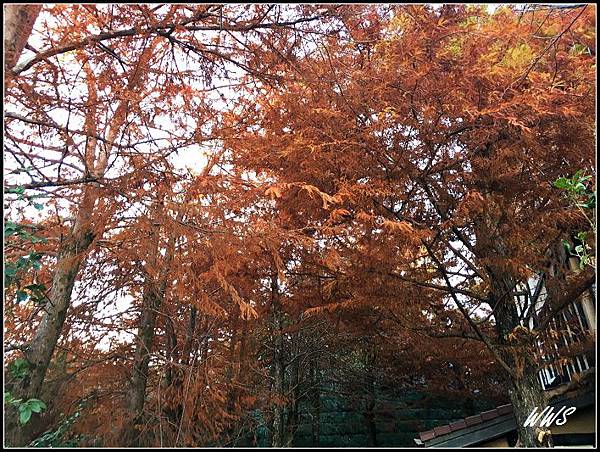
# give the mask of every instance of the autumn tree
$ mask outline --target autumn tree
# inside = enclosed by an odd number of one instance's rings
[[[28,55],[13,67],[26,43],[26,29],[32,25],[38,9],[16,11],[17,19],[23,18],[22,28],[7,22],[9,29],[17,32],[7,48],[10,73],[5,99],[7,152],[15,175],[21,174],[30,179],[11,182],[7,190],[25,200],[48,195],[47,205],[56,208],[55,224],[60,228],[68,217],[73,219],[59,242],[54,260],[47,263],[53,268],[46,307],[39,312],[39,324],[33,337],[18,346],[29,365],[29,377],[15,393],[24,399],[40,396],[45,376],[67,317],[73,290],[87,255],[102,238],[111,215],[118,205],[117,198],[146,183],[138,174],[155,177],[145,169],[159,167],[173,154],[214,141],[213,127],[219,120],[210,105],[220,99],[214,80],[221,74],[233,81],[230,72],[240,70],[267,80],[271,77],[263,67],[254,69],[252,61],[261,57],[257,42],[271,43],[270,51],[288,52],[286,41],[277,41],[279,34],[303,33],[302,24],[309,24],[329,11],[308,7],[291,8],[283,19],[278,7],[266,6],[231,8],[216,5],[198,6],[177,5],[152,7],[125,5],[53,5],[41,13],[40,32],[36,33]],[[29,435],[16,428],[14,443],[23,443]],[[182,70],[178,66],[183,60],[194,70]],[[127,185],[134,180],[138,187]]]
[[[481,8],[461,6],[411,6],[394,8],[387,16],[376,10],[345,18],[348,41],[338,39],[316,47],[289,70],[284,89],[250,93],[247,107],[259,129],[240,128],[245,140],[229,141],[237,164],[276,180],[277,193],[296,192],[299,185],[314,199],[312,208],[299,208],[306,229],[311,227],[338,239],[335,249],[339,268],[336,284],[347,293],[346,304],[359,304],[370,287],[400,282],[407,295],[389,299],[404,299],[399,315],[423,326],[432,321],[438,335],[463,335],[484,344],[494,362],[503,368],[519,426],[519,443],[528,447],[552,443],[548,431],[521,427],[533,407],[547,404],[537,376],[541,363],[540,342],[561,310],[591,287],[595,280],[592,267],[576,274],[568,271],[561,241],[585,225],[585,218],[566,202],[554,182],[581,169],[593,175],[594,123],[594,10],[587,6],[559,11],[551,8],[542,16],[501,6],[490,14]],[[388,303],[365,296],[369,303]]]
[[[311,411],[313,444],[318,446],[322,387],[327,382],[345,386],[360,403],[370,445],[376,446],[375,395],[377,386],[455,391],[467,399],[477,390],[494,390],[495,401],[507,387],[520,426],[533,407],[547,404],[536,375],[555,343],[563,309],[595,283],[592,210],[594,204],[595,46],[594,7],[539,8],[402,5],[85,5],[8,6],[5,39],[5,352],[7,435],[10,445],[185,446],[239,445],[260,427],[268,429],[270,446],[293,446],[302,405]],[[551,445],[549,431],[519,427],[520,445]]]

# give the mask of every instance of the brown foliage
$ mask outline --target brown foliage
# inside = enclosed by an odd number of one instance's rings
[[[319,369],[337,369],[363,391],[362,381],[379,381],[392,386],[455,391],[472,397],[475,390],[495,390],[494,399],[537,361],[522,358],[542,336],[551,348],[549,326],[568,299],[580,295],[594,280],[589,273],[567,278],[560,242],[586,227],[585,219],[551,183],[580,169],[594,174],[595,87],[594,6],[550,13],[544,18],[502,7],[491,13],[471,6],[375,5],[121,5],[53,5],[44,7],[34,31],[34,48],[12,71],[5,98],[5,142],[7,157],[8,218],[28,226],[46,243],[11,235],[6,242],[7,261],[34,251],[43,255],[41,268],[25,271],[5,293],[5,344],[19,344],[6,358],[27,357],[31,341],[41,343],[40,320],[49,316],[43,302],[21,301],[11,294],[28,283],[44,284],[51,299],[56,293],[61,269],[73,269],[73,292],[68,291],[66,320],[56,326],[60,339],[51,347],[52,361],[42,375],[44,389],[34,395],[48,402],[48,411],[32,419],[39,431],[57,426],[63,415],[82,410],[71,434],[83,433],[89,445],[122,446],[122,431],[132,426],[134,444],[153,446],[232,445],[258,428],[255,412],[271,427],[273,444],[290,444],[300,404],[318,388]],[[549,288],[544,310],[518,308],[518,289],[542,276]],[[128,397],[137,358],[148,360],[141,413],[132,414]],[[137,334],[151,310],[150,332],[144,341]],[[31,210],[32,194],[43,198],[41,214]],[[156,304],[148,304],[148,290],[154,291]],[[543,331],[528,331],[530,320]]]

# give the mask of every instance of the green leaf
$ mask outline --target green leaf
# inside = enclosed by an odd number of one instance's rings
[[[26,424],[30,419],[32,414],[32,411],[28,405],[24,404],[19,407],[20,412],[19,419],[19,420],[22,425]]]
[[[581,182],[577,182],[574,188],[574,189],[578,194],[582,194],[585,193],[585,189],[586,189],[585,185]]]
[[[13,402],[14,400],[14,399],[11,393],[7,391],[5,391],[4,394],[4,402],[5,404],[9,404]]]
[[[29,364],[27,360],[19,358],[10,363],[8,367],[10,372],[13,376],[13,377],[18,379],[22,379],[28,375],[29,371]]]
[[[595,208],[596,202],[596,194],[595,192],[588,195],[588,199],[586,205],[587,203],[587,208],[591,209]]]
[[[25,190],[24,187],[18,187],[14,188],[8,188],[4,191],[7,193],[15,194],[19,194],[19,195],[23,194]]]
[[[17,269],[15,265],[11,263],[6,263],[5,266],[5,276],[10,277],[12,277],[16,275]]]
[[[22,227],[18,224],[10,221],[6,221],[4,225],[4,232],[5,236],[15,235],[15,234],[19,232]]]
[[[25,292],[21,290],[18,290],[16,293],[17,299],[17,303],[20,303],[26,301],[29,297],[29,295]]]
[[[44,209],[44,205],[39,203],[33,203],[33,206],[38,210],[42,210]]]
[[[564,178],[560,178],[554,182],[554,186],[557,188],[562,189],[566,189],[569,185],[569,180],[563,177]]]
[[[38,399],[29,399],[27,403],[31,410],[32,411],[36,413],[39,413],[47,408],[44,402]]]

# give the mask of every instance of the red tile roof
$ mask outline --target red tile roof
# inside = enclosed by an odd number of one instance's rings
[[[483,412],[477,415],[467,417],[467,418],[446,425],[435,427],[434,429],[422,432],[419,433],[420,440],[423,442],[432,440],[436,437],[440,436],[472,426],[513,412],[513,408],[511,404],[505,404],[488,411]]]
[[[460,420],[449,424],[451,431],[454,431],[462,429],[467,427],[465,420]]]

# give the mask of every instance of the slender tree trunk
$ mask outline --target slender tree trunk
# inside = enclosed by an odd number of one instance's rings
[[[240,309],[238,304],[234,308],[234,312],[232,322],[232,335],[229,347],[228,361],[229,361],[226,372],[226,378],[228,389],[226,408],[227,413],[231,416],[230,423],[227,429],[225,430],[224,435],[229,445],[233,445],[232,442],[234,437],[236,422],[235,415],[236,417],[237,383],[237,377],[235,369],[236,365],[236,347],[239,340],[238,335],[240,316]]]
[[[56,344],[60,336],[70,302],[73,287],[81,265],[88,249],[94,238],[94,233],[91,228],[90,219],[95,199],[96,197],[87,192],[76,220],[72,233],[62,241],[58,256],[49,299],[45,307],[45,313],[27,350],[27,357],[32,367],[30,374],[30,383],[24,395],[28,397],[36,397],[40,395],[44,378]]]
[[[293,359],[290,366],[290,387],[289,391],[291,398],[289,405],[289,410],[288,414],[286,431],[287,435],[285,442],[286,447],[292,447],[293,445],[294,437],[297,430],[299,413],[298,411],[298,407],[300,395],[300,370],[298,352],[298,336],[295,336],[294,352]]]
[[[278,358],[275,364],[276,367],[275,372],[275,392],[277,400],[274,410],[273,435],[272,443],[271,447],[282,447],[284,440],[284,430],[285,426],[284,421],[284,413],[285,413],[283,401],[284,389],[284,373],[281,358]]]
[[[190,308],[188,324],[184,343],[180,359],[180,363],[184,366],[184,370],[188,366],[192,365],[195,360],[198,348],[194,349],[194,338],[196,330],[197,316],[197,308],[193,304]],[[165,407],[164,412],[171,425],[179,425],[183,411],[183,404],[179,402],[166,409]],[[185,372],[179,372],[166,381],[169,385],[179,389],[183,385]]]
[[[124,438],[126,445],[136,445],[139,441],[136,426],[142,418],[145,401],[148,378],[149,363],[154,341],[156,320],[165,295],[167,284],[169,262],[173,254],[174,236],[170,236],[163,263],[159,263],[160,223],[154,223],[152,237],[153,245],[153,255],[148,263],[155,270],[161,266],[157,276],[146,275],[146,280],[144,288],[140,321],[138,329],[132,376],[127,400],[131,418],[126,427]],[[162,203],[159,204],[157,218],[162,218]]]
[[[193,344],[196,328],[197,312],[197,308],[194,306],[190,306],[190,314],[187,332],[187,335],[183,350],[182,364],[189,365],[190,361]]]
[[[240,306],[236,306],[232,329],[233,331],[229,354],[229,364],[226,375],[229,386],[226,408],[227,412],[232,416],[231,423],[227,430],[224,432],[224,436],[227,440],[229,446],[236,447],[235,443],[239,435],[240,429],[244,427],[240,422],[240,408],[240,398],[242,390],[242,385],[246,377],[247,369],[245,365],[247,348],[248,321],[241,318]]]
[[[167,368],[165,378],[166,386],[170,386],[173,382],[173,364],[178,362],[178,347],[177,336],[175,332],[173,321],[169,315],[165,313],[165,330],[166,335],[165,346],[165,355],[167,359]]]
[[[132,415],[132,419],[133,427],[139,420],[142,414],[145,402],[145,394],[148,376],[148,370],[154,336],[157,312],[161,305],[164,294],[165,284],[164,282],[158,286],[152,281],[148,281],[145,288],[142,305],[142,314],[137,336],[137,344],[135,352],[132,377],[128,397],[128,408]],[[131,432],[127,437],[130,444],[135,444],[137,440],[135,432]]]
[[[312,443],[313,447],[318,447],[320,444],[320,405],[321,386],[318,362],[314,361],[311,367],[312,379],[311,377],[313,390],[312,395]]]
[[[275,401],[273,422],[271,447],[282,447],[284,440],[284,431],[285,427],[284,420],[284,406],[283,402],[285,395],[285,367],[283,349],[283,334],[282,336],[283,321],[279,298],[277,275],[275,272],[271,278],[272,300],[271,308],[273,312],[274,328],[275,332],[273,358],[274,383],[273,386],[275,394]]]
[[[367,422],[368,438],[368,446],[373,447],[377,447],[377,439],[376,432],[375,415],[374,411],[375,407],[375,388],[374,377],[369,363],[369,369],[366,375],[366,386],[367,394],[365,416]]]

